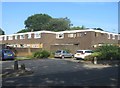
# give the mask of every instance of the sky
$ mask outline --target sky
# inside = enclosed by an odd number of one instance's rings
[[[46,14],[47,14],[54,18],[68,17],[73,25],[74,26],[80,26],[84,25],[87,28],[101,28],[105,30],[105,31],[114,32],[118,33],[118,2],[2,2],[0,4],[2,11],[1,10],[2,16],[2,21],[0,21],[1,24],[0,27],[1,28],[5,31],[6,34],[12,34],[17,32],[25,28],[24,21],[30,16],[36,14],[41,14],[39,13]]]

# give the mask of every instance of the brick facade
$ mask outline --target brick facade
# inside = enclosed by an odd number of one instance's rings
[[[45,49],[50,51],[54,51],[58,49],[68,49],[73,52],[74,52],[79,49],[94,49],[96,46],[107,43],[114,44],[118,44],[118,40],[120,40],[120,36],[119,34],[111,33],[103,31],[96,30],[92,29],[88,29],[84,30],[78,30],[66,31],[58,32],[42,31],[33,32],[21,33],[9,35],[1,35],[0,38],[0,43],[6,44],[10,46],[12,46],[16,48],[40,48]]]

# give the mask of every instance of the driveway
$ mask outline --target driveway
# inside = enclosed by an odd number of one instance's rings
[[[113,67],[101,65],[86,64],[73,62],[67,60],[55,59],[42,59],[40,60],[31,60],[19,61],[19,65],[24,63],[27,69],[31,69],[34,73],[32,75],[21,77],[3,78],[3,82],[2,80],[3,86],[38,86],[36,87],[41,86],[117,86],[118,84],[118,67]],[[8,69],[13,67],[14,62],[12,61],[5,61],[7,62],[2,62],[2,68],[3,70],[7,68]]]

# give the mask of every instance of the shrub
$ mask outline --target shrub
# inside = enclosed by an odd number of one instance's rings
[[[106,44],[102,46],[98,48],[97,48],[95,52],[97,52],[102,53],[97,57],[100,59],[104,59],[108,60],[112,59],[116,60],[114,59],[120,59],[120,55],[119,50],[120,52],[120,47],[113,45],[108,45]]]
[[[36,58],[48,58],[50,56],[50,52],[49,52],[45,50],[39,50],[41,51],[37,51],[33,53],[33,57]]]
[[[84,60],[88,61],[92,61],[94,58],[95,57],[99,58],[101,55],[101,53],[99,52],[95,52],[90,55],[86,56]]]

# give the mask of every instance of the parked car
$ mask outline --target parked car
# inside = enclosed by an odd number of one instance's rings
[[[70,57],[70,58],[74,56],[74,55],[64,50],[58,50],[55,52],[55,56],[53,57],[57,58],[58,57],[63,59],[64,58]]]
[[[87,56],[90,55],[94,52],[91,50],[77,50],[74,56],[76,59],[84,59],[86,55]]]
[[[7,60],[14,59],[14,54],[11,50],[7,49],[1,49],[0,52],[0,59],[3,60]]]

